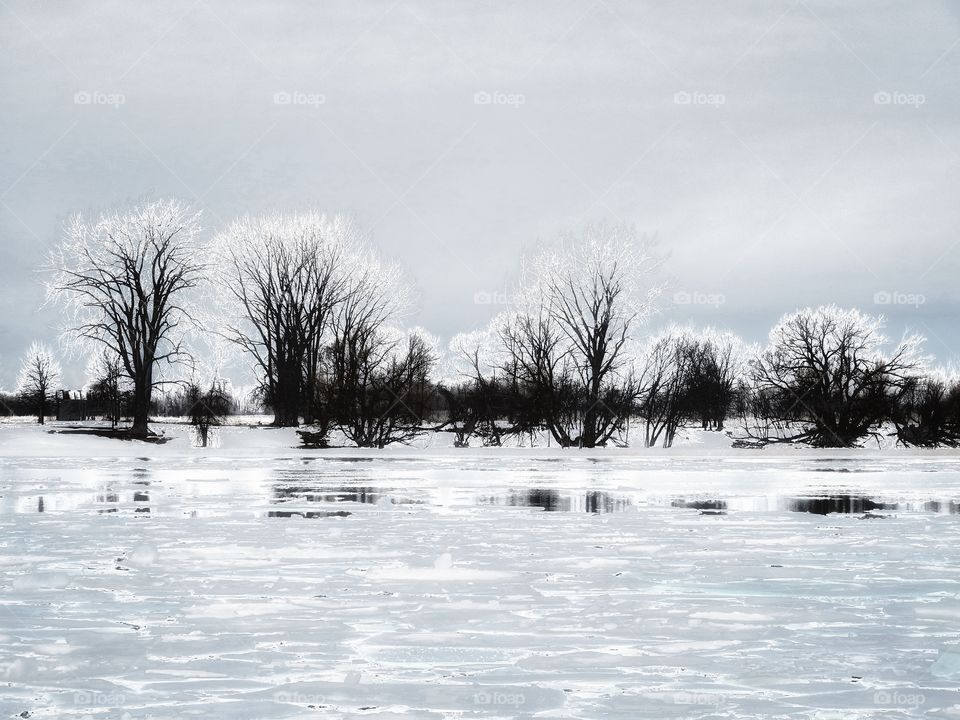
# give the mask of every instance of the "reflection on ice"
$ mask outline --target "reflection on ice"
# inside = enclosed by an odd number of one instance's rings
[[[681,499],[672,501],[671,505],[674,507],[680,507],[692,509],[703,510],[721,511],[726,510],[728,506],[727,501],[719,499],[695,500],[686,500]]]
[[[0,458],[0,507],[6,612],[0,613],[0,670],[4,679],[3,717],[203,717],[213,719],[407,717],[727,718],[774,717],[870,718],[932,716],[959,705],[956,626],[960,611],[960,472],[955,458],[914,461],[879,459],[847,465],[870,471],[836,475],[834,460],[809,473],[804,459],[625,459],[541,461],[523,457],[345,461],[319,456],[241,461],[233,458],[125,463],[78,460],[75,467]]]
[[[531,488],[520,491],[511,490],[501,495],[481,495],[478,499],[478,505],[536,508],[549,512],[582,512],[598,514],[622,511],[631,505],[629,499],[615,496],[603,491],[561,492],[555,489],[539,488]]]
[[[838,514],[861,515],[884,512],[915,513],[960,514],[960,501],[949,499],[939,500],[935,499],[921,500],[906,498],[893,499],[884,497],[847,493],[818,494],[779,496],[757,496],[747,495],[724,498],[678,497],[670,501],[671,507],[698,510],[703,514],[724,514],[728,511],[751,512],[789,512],[821,515]]]
[[[878,502],[866,496],[842,494],[817,497],[806,497],[786,498],[786,509],[795,512],[804,512],[823,515],[834,513],[861,514],[868,512],[882,510],[896,510],[899,506],[895,503]]]
[[[947,501],[931,500],[924,503],[924,510],[940,514],[944,514],[955,515],[960,513],[960,502],[952,500]]]
[[[321,485],[302,486],[281,484],[276,484],[273,489],[274,499],[279,502],[299,501],[313,503],[325,503],[348,502],[367,504],[377,504],[381,494],[370,487],[357,487],[353,486],[341,487],[325,487]]]
[[[920,514],[960,515],[960,500],[955,483],[956,464],[945,459],[785,459],[770,462],[747,456],[732,458],[581,458],[493,457],[485,458],[387,458],[320,456],[232,461],[214,458],[182,464],[150,462],[95,462],[54,470],[42,465],[8,463],[0,480],[0,514],[91,515],[104,514],[147,517],[219,517],[246,513],[258,517],[332,517],[328,513],[349,512],[360,522],[374,513],[450,512],[511,513],[523,510],[591,515],[629,512],[643,514],[663,509],[680,515],[690,511],[732,519],[746,513],[764,513],[862,516]],[[891,477],[905,494],[889,491]]]
[[[276,518],[285,518],[300,517],[308,519],[336,517],[347,517],[352,515],[353,513],[346,511],[278,511],[268,511],[267,517]]]

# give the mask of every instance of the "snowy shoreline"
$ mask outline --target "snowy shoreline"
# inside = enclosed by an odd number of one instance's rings
[[[723,433],[690,430],[671,448],[634,446],[585,449],[551,447],[453,447],[451,433],[429,433],[410,445],[395,444],[383,449],[344,446],[321,449],[303,448],[295,428],[274,428],[267,425],[239,424],[216,428],[214,446],[206,448],[194,447],[191,442],[191,427],[183,422],[152,422],[154,431],[170,439],[161,444],[69,433],[74,430],[100,424],[76,422],[49,422],[41,427],[34,422],[0,422],[0,458],[44,458],[187,457],[239,458],[287,456],[389,458],[393,457],[491,458],[499,456],[562,459],[566,460],[633,459],[640,461],[662,458],[713,458],[815,460],[891,459],[900,458],[940,460],[954,458],[960,463],[960,449],[946,448],[863,447],[823,449],[792,445],[771,445],[764,448],[734,448],[730,437]]]

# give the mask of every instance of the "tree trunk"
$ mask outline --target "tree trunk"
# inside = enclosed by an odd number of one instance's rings
[[[145,371],[135,379],[133,424],[130,432],[132,436],[139,438],[146,438],[150,432],[148,427],[150,406],[152,395],[152,361],[145,364]]]
[[[302,396],[301,389],[301,369],[299,361],[295,363],[288,360],[277,363],[277,375],[274,390],[273,404],[274,416],[273,425],[277,427],[299,427],[299,407]]]

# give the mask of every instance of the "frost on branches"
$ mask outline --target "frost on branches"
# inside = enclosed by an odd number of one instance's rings
[[[22,360],[17,380],[17,394],[34,408],[37,414],[38,424],[44,424],[48,406],[52,401],[61,377],[61,366],[55,359],[50,349],[42,343],[33,342]]]
[[[159,380],[158,366],[188,360],[183,344],[185,331],[194,323],[195,310],[191,304],[191,291],[201,283],[203,272],[198,238],[200,231],[199,214],[175,199],[145,202],[130,209],[103,214],[93,221],[77,215],[68,224],[61,242],[51,255],[53,278],[48,287],[49,299],[66,308],[68,318],[65,336],[76,344],[101,346],[120,359],[125,374],[133,384],[133,423],[130,434],[146,438],[152,393]]]
[[[813,309],[809,308],[785,315],[771,332],[768,346],[752,363],[751,378],[754,390],[751,415],[757,420],[752,435],[766,441],[801,441],[815,446],[846,447],[855,445],[864,437],[875,432],[883,422],[895,416],[902,396],[923,368],[925,359],[920,355],[921,337],[907,336],[887,353],[884,348],[890,343],[883,333],[884,318],[830,305]]]
[[[452,349],[460,355],[472,379],[473,397],[458,404],[472,428],[483,428],[486,442],[500,443],[502,433],[534,435],[542,429],[560,446],[595,447],[623,439],[638,389],[626,351],[634,333],[653,313],[664,286],[654,278],[660,259],[649,243],[638,235],[633,227],[624,225],[588,225],[578,233],[565,234],[556,245],[544,246],[523,260],[516,311],[498,316],[484,336],[468,335],[458,337]],[[481,361],[481,345],[493,344],[500,351]],[[503,416],[507,421],[499,425],[492,417]]]

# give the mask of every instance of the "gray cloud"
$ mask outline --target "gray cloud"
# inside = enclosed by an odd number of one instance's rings
[[[515,269],[521,248],[588,219],[621,218],[660,238],[679,291],[724,295],[723,306],[687,305],[668,312],[668,318],[722,323],[758,341],[781,313],[798,305],[834,301],[888,314],[893,335],[909,326],[931,336],[930,349],[946,362],[956,354],[958,184],[960,180],[960,129],[957,125],[960,16],[952,3],[827,2],[643,3],[609,0],[539,4],[388,2],[325,4],[268,2],[237,5],[219,0],[162,3],[63,3],[5,0],[0,9],[0,131],[6,142],[0,170],[0,384],[11,383],[18,355],[32,338],[53,339],[56,317],[38,309],[43,297],[37,269],[65,217],[149,194],[175,195],[201,205],[210,231],[241,211],[310,206],[352,213],[387,254],[402,258],[421,288],[420,322],[443,337],[483,324],[494,309],[473,303],[475,292],[499,289]],[[924,294],[924,305],[874,304],[877,293]]]

